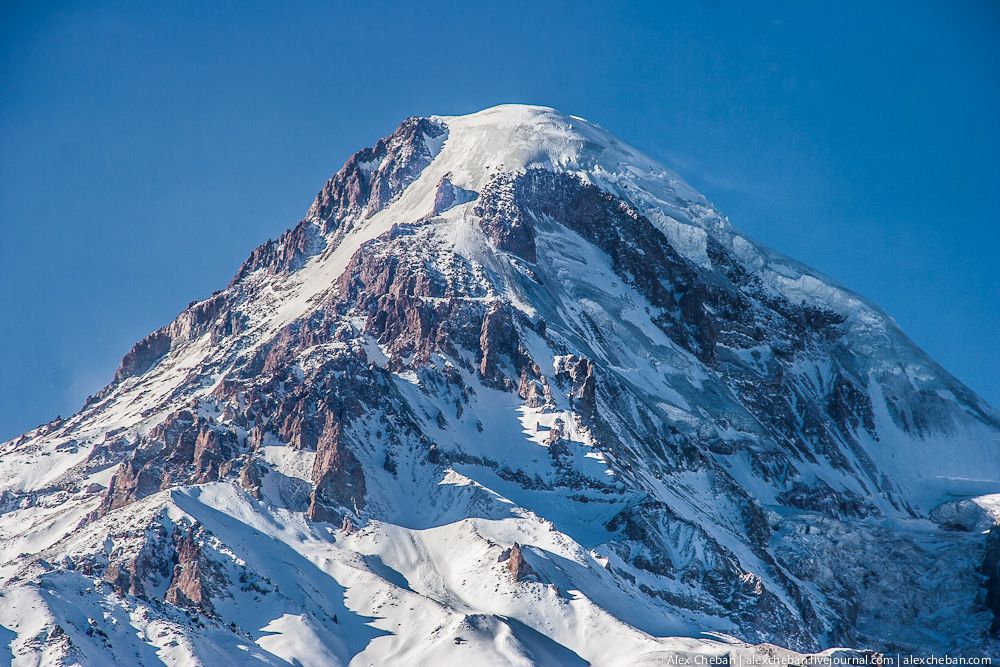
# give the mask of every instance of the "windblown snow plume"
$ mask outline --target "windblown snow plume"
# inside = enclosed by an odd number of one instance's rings
[[[769,656],[800,662],[816,652],[861,658],[870,652],[996,655],[1000,649],[1000,527],[1000,435],[999,415],[914,346],[878,309],[794,262],[753,244],[679,177],[589,122],[542,107],[501,106],[463,117],[408,118],[393,134],[354,155],[324,186],[298,226],[255,250],[227,288],[190,307],[128,352],[112,382],[70,419],[52,421],[0,447],[0,664],[29,665],[663,665],[676,659]]]

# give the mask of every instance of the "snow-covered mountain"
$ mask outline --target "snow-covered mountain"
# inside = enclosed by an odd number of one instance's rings
[[[408,118],[392,135],[357,153],[326,183],[298,226],[255,250],[228,287],[193,305],[127,353],[113,381],[78,412],[0,445],[0,639],[15,664],[592,665],[666,664],[675,656],[793,656],[841,646],[878,651],[1000,653],[1000,527],[1000,438],[1000,416],[925,355],[877,308],[800,265],[752,243],[678,176],[585,120],[540,107],[511,105],[461,117]]]

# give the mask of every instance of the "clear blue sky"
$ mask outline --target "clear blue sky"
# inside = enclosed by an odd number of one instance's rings
[[[406,115],[463,113],[504,102],[536,102],[589,118],[676,169],[755,239],[812,266],[885,308],[924,349],[995,406],[1000,405],[1000,168],[1000,3],[990,1],[877,3],[743,2],[552,3],[534,2],[376,3],[198,3],[2,3],[0,24],[0,438],[10,437],[60,413],[67,415],[110,379],[120,357],[138,338],[171,320],[187,303],[224,286],[253,247],[297,222],[322,183],[350,153],[390,131]]]

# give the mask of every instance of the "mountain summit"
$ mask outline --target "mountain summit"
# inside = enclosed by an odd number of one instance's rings
[[[0,630],[14,664],[395,665],[454,664],[653,665],[681,657],[800,656],[820,650],[987,654],[1000,650],[1000,527],[1000,438],[1000,416],[925,355],[879,309],[796,263],[752,243],[677,175],[583,119],[540,106],[503,105],[466,116],[409,118],[390,135],[353,155],[323,186],[301,223],[253,252],[227,288],[193,304],[126,354],[112,382],[69,419],[53,421],[0,446]]]

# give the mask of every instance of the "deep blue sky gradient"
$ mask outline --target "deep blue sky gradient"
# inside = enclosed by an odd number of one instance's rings
[[[931,355],[995,406],[1000,405],[1000,168],[1000,3],[986,1],[869,3],[743,2],[553,3],[535,2],[307,3],[4,3],[0,12],[0,438],[10,437],[60,413],[67,415],[110,379],[121,355],[140,337],[171,320],[187,304],[225,285],[254,246],[297,222],[322,183],[350,153],[384,135],[408,115],[465,113],[506,101],[545,104],[591,119],[677,170],[753,238],[814,267],[880,305]]]

